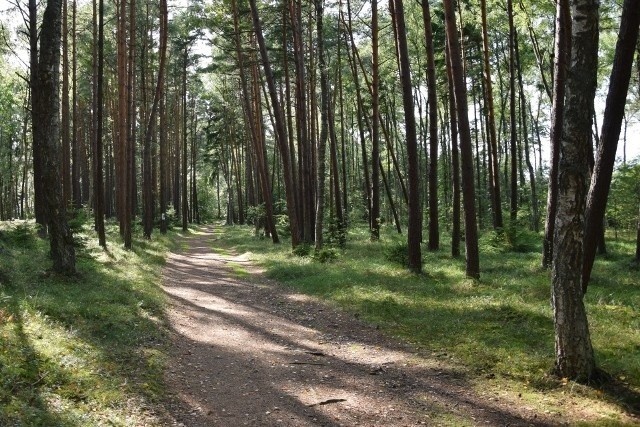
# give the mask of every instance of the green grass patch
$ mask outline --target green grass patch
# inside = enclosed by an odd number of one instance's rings
[[[629,261],[635,249],[630,241],[609,241],[609,255],[597,259],[586,301],[592,337],[598,365],[624,384],[625,390],[620,393],[563,383],[548,375],[554,363],[554,340],[550,293],[550,273],[541,268],[541,237],[531,233],[513,229],[481,235],[481,281],[464,278],[464,258],[451,258],[446,234],[442,236],[442,249],[436,252],[423,251],[424,273],[418,276],[404,269],[406,237],[397,235],[388,227],[383,229],[381,241],[371,243],[367,227],[353,227],[349,232],[345,250],[334,248],[335,255],[329,264],[314,260],[313,253],[293,255],[289,242],[276,245],[254,236],[252,227],[219,227],[214,249],[227,253],[248,254],[252,260],[265,268],[265,275],[301,292],[321,297],[358,314],[364,319],[465,371],[475,382],[479,390],[508,390],[511,395],[541,410],[555,411],[568,399],[577,399],[583,413],[593,413],[593,419],[620,421],[620,415],[640,392],[640,272],[630,267]]]
[[[162,372],[167,346],[164,318],[164,296],[158,284],[166,253],[175,234],[164,236],[154,233],[152,241],[134,239],[134,250],[124,251],[115,223],[108,225],[108,250],[100,248],[90,225],[77,224],[77,275],[73,277],[59,276],[50,270],[51,263],[48,257],[48,241],[37,237],[32,223],[15,223],[0,223],[0,425],[50,426],[109,425],[147,425],[155,420],[150,408],[163,397]]]

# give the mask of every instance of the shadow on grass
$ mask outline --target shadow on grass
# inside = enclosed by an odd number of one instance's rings
[[[0,425],[64,426],[98,423],[106,418],[116,423],[129,419],[144,419],[147,405],[139,402],[153,402],[161,392],[161,369],[157,359],[164,344],[163,313],[163,298],[153,275],[140,273],[148,262],[159,273],[162,256],[145,242],[133,242],[140,247],[121,258],[110,251],[80,249],[77,261],[78,274],[73,277],[60,276],[46,270],[51,263],[46,257],[47,241],[34,240],[33,245],[12,246],[12,269],[8,274],[9,280],[0,287],[0,292],[10,304],[0,304],[0,312],[7,309],[6,323],[0,322],[0,331],[12,326],[16,329],[15,340],[2,343],[0,382]],[[102,253],[108,261],[101,262],[96,259]],[[21,384],[22,388],[17,393],[14,387]]]

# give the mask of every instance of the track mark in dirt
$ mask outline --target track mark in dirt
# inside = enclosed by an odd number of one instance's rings
[[[256,275],[248,281],[235,277],[230,265],[242,265],[250,269],[250,263],[242,257],[222,255],[211,251],[214,227],[204,227],[185,238],[186,250],[170,254],[163,272],[164,286],[170,302],[168,319],[172,334],[172,352],[165,377],[170,396],[167,406],[173,425],[198,426],[406,426],[443,424],[500,425],[544,425],[553,423],[538,417],[533,412],[474,394],[465,376],[433,360],[418,357],[408,346],[388,337],[349,314]]]

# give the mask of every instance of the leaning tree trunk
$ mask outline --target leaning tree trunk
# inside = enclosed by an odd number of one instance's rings
[[[595,374],[595,363],[583,298],[581,279],[583,259],[584,213],[589,176],[588,159],[591,141],[591,114],[584,114],[592,111],[596,87],[598,47],[598,0],[571,0],[572,21],[570,67],[567,74],[565,107],[558,167],[558,196],[555,226],[552,273],[552,293],[555,333],[555,372],[559,377],[587,381]]]
[[[607,97],[600,142],[593,174],[586,204],[585,218],[584,259],[582,275],[582,289],[586,292],[594,261],[596,248],[599,239],[602,239],[602,231],[604,215],[615,161],[616,151],[622,123],[632,69],[633,59],[637,42],[640,22],[640,0],[625,0],[623,10],[617,45],[611,74],[609,92]]]
[[[54,270],[67,274],[75,272],[75,252],[72,235],[66,220],[66,211],[63,199],[59,163],[60,144],[59,139],[59,123],[60,101],[58,92],[59,86],[59,75],[61,32],[61,12],[62,0],[48,0],[43,19],[40,36],[40,48],[38,66],[33,93],[33,103],[34,123],[39,123],[33,130],[34,146],[40,147],[43,162],[42,177],[42,184],[47,186],[48,190],[44,193],[45,198],[48,221],[51,255],[54,265]]]
[[[249,0],[252,20],[259,48],[265,74],[265,78],[268,87],[268,91],[273,109],[277,143],[280,151],[285,181],[285,189],[292,240],[292,247],[296,247],[300,242],[300,229],[296,210],[295,195],[295,189],[291,164],[289,148],[285,131],[284,119],[278,98],[273,73],[269,59],[255,0]]]

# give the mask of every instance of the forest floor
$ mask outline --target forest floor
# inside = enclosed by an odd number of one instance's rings
[[[558,425],[568,421],[553,413],[537,413],[534,409],[471,386],[465,372],[447,363],[447,359],[426,354],[384,334],[373,325],[364,323],[351,314],[265,278],[245,257],[230,253],[217,253],[212,250],[213,227],[203,227],[184,238],[180,251],[169,254],[164,271],[164,288],[169,298],[168,320],[172,336],[172,349],[165,378],[168,388],[167,408],[172,424],[180,426],[359,426],[470,425]]]

